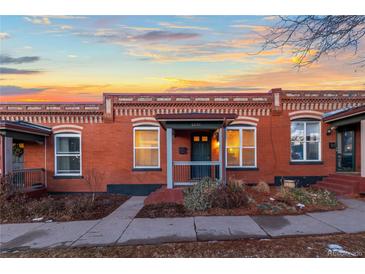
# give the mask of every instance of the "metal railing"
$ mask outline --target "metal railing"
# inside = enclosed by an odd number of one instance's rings
[[[1,178],[1,184],[7,184],[11,191],[16,192],[26,192],[34,190],[41,189],[45,187],[45,170],[42,168],[31,168],[33,169],[28,169],[14,170],[10,173]]]
[[[202,179],[207,177],[218,180],[220,179],[220,161],[173,161],[173,182],[175,186],[184,185],[190,185],[194,184],[198,182]]]

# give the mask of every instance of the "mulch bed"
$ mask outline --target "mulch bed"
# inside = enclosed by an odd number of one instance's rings
[[[277,191],[276,188],[272,188],[269,193],[259,192],[249,188],[245,190],[255,202],[255,203],[250,202],[248,206],[240,208],[229,209],[215,208],[211,208],[205,211],[191,211],[185,208],[184,205],[172,203],[146,205],[140,210],[136,217],[137,218],[149,218],[172,217],[182,217],[205,216],[236,216],[249,215],[253,216],[258,215],[297,215],[309,212],[317,212],[333,210],[341,210],[346,208],[346,206],[339,202],[337,206],[330,206],[308,205],[301,209],[298,208],[294,205],[290,205],[276,200],[271,202],[270,198],[275,196]]]
[[[125,195],[100,193],[102,194],[96,194],[93,203],[91,194],[81,194],[49,195],[38,199],[34,199],[22,197],[18,197],[8,200],[1,200],[0,203],[1,210],[0,215],[0,223],[17,223],[32,222],[33,219],[43,217],[42,221],[52,220],[53,221],[65,221],[90,220],[102,218],[108,215],[125,202],[129,197]]]
[[[325,236],[309,236],[259,240],[257,239],[250,239],[231,241],[198,242],[184,243],[176,243],[155,245],[122,246],[100,247],[65,248],[19,251],[1,254],[0,257],[10,258],[11,257],[26,258],[30,257],[37,258],[76,258],[80,257],[85,258],[100,258],[104,257],[127,258],[175,258],[180,257],[187,258],[191,257],[200,258],[220,258],[225,257],[230,258],[234,257],[243,258],[264,258],[268,257],[275,258],[281,257],[288,258],[318,258],[349,257],[349,254],[332,253],[328,251],[328,244],[334,244],[341,245],[345,251],[347,251],[358,257],[365,257],[365,233],[357,234],[340,234]]]

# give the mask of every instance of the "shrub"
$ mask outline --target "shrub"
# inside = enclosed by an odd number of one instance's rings
[[[211,194],[217,189],[218,185],[218,181],[211,180],[210,178],[203,178],[200,182],[193,186],[185,190],[184,191],[184,206],[189,210],[194,210],[192,211],[201,210],[206,210],[212,207],[212,203]]]
[[[247,205],[249,201],[249,198],[242,184],[236,184],[231,182],[226,185],[221,185],[215,189],[211,196],[212,202],[212,207],[214,207],[226,209],[238,208]]]
[[[336,198],[335,194],[327,190],[322,189],[304,188],[282,188],[278,196],[288,203],[300,203],[306,205],[332,206],[335,206],[339,204],[338,200]]]
[[[260,181],[255,187],[254,185],[254,190],[258,191],[256,192],[266,193],[270,193],[270,187],[266,182],[262,181]]]

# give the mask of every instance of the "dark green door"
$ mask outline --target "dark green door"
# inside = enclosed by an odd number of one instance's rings
[[[194,133],[192,134],[191,157],[191,161],[211,161],[211,138],[209,133]],[[210,176],[210,165],[192,165],[191,170],[191,179],[195,180],[199,180],[202,178]]]
[[[343,130],[338,130],[337,135],[337,148],[336,152],[337,166],[337,171],[341,171],[344,172],[348,171],[350,172],[355,170],[355,131],[353,130],[345,129],[341,129]]]

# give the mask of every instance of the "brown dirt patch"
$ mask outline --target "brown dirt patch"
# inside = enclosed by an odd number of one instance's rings
[[[78,194],[50,195],[37,199],[27,198],[23,196],[15,197],[9,200],[4,199],[0,201],[1,210],[0,217],[0,223],[15,223],[32,222],[33,219],[43,217],[43,221],[51,220],[56,221],[65,221],[88,220],[98,219],[107,216],[127,200],[128,196],[124,195],[100,193],[102,194],[96,194],[93,202],[90,194]]]
[[[64,248],[20,251],[9,253],[2,253],[0,257],[18,257],[26,258],[30,257],[41,258],[74,258],[78,257],[89,258],[112,257],[121,258],[173,258],[180,257],[187,258],[191,257],[200,258],[220,258],[224,257],[255,258],[279,257],[290,258],[314,258],[321,257],[330,258],[337,257],[341,258],[349,256],[336,253],[332,253],[328,252],[327,248],[329,244],[337,244],[342,246],[344,250],[351,252],[358,257],[365,257],[365,233],[357,234],[341,234],[326,236],[317,236],[297,237],[261,240],[253,239],[230,241],[206,242],[178,243],[155,245],[122,246],[102,247]]]

